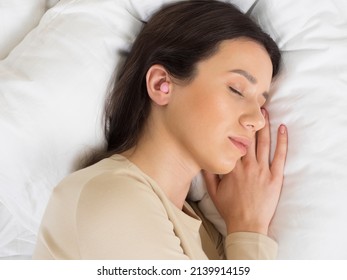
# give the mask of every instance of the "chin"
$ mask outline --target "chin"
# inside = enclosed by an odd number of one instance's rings
[[[231,160],[233,161],[228,160],[230,161],[225,161],[217,166],[215,168],[217,172],[213,172],[214,174],[218,174],[223,175],[230,173],[234,168],[236,164],[237,160]]]

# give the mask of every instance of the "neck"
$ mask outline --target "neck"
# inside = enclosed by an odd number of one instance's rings
[[[145,131],[135,147],[124,154],[127,158],[139,167],[140,169],[154,180],[164,192],[174,205],[181,210],[189,190],[192,179],[200,170],[196,164],[190,158],[188,153],[177,143],[174,140],[162,127],[158,127],[158,125],[145,127]]]

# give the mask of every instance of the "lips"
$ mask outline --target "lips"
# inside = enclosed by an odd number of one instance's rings
[[[239,149],[242,155],[244,155],[246,154],[248,149],[251,144],[251,141],[246,138],[234,137],[229,137],[230,140],[235,147]]]

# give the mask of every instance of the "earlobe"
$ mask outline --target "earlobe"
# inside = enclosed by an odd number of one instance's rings
[[[149,96],[154,103],[161,106],[164,106],[168,104],[170,99],[170,93],[171,79],[168,73],[165,68],[161,65],[152,65],[148,71],[146,77],[147,91]]]

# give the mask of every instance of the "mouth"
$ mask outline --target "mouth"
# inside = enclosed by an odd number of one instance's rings
[[[247,152],[250,145],[251,145],[251,141],[245,138],[233,137],[229,137],[229,139],[236,148],[238,148],[242,155],[242,156],[246,155]]]

